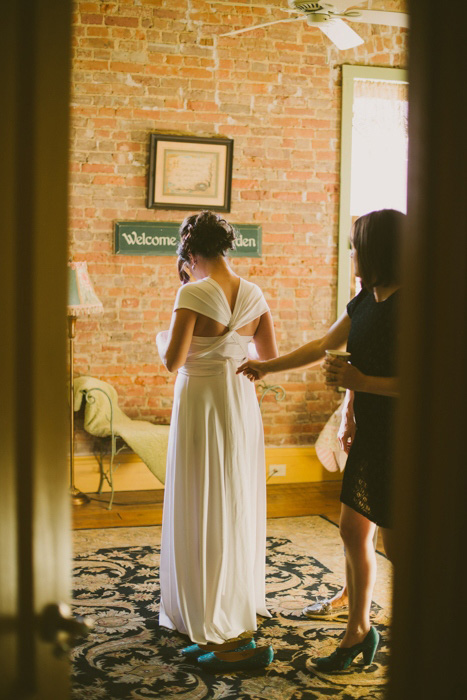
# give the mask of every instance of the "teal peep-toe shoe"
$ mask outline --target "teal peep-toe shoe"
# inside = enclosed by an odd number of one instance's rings
[[[238,650],[230,652],[215,652],[207,654],[198,658],[198,663],[201,668],[210,671],[229,673],[246,670],[250,670],[264,668],[272,662],[274,655],[272,646],[266,647],[258,647],[254,649]]]
[[[256,647],[255,640],[249,636],[220,644],[212,644],[200,645],[194,644],[180,650],[181,654],[190,659],[195,660],[199,657],[207,654],[210,652],[226,652],[253,649]]]
[[[380,635],[374,627],[371,627],[363,641],[350,647],[345,648],[339,647],[333,653],[326,657],[320,657],[313,660],[316,667],[319,671],[326,672],[330,672],[346,670],[361,652],[363,655],[364,666],[371,665],[380,640]]]

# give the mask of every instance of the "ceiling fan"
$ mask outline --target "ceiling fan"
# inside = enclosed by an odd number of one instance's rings
[[[283,22],[292,22],[306,20],[309,25],[316,26],[342,51],[362,44],[363,40],[343,19],[348,21],[391,26],[408,27],[408,15],[401,12],[364,9],[352,9],[365,4],[371,6],[371,2],[350,4],[351,0],[336,0],[332,3],[312,2],[305,0],[288,0],[289,9],[279,8],[285,12],[299,14],[300,16],[291,18],[272,21],[222,34],[221,36],[231,36],[245,32]]]

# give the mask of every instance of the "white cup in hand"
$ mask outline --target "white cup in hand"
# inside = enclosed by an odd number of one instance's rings
[[[352,354],[346,351],[336,350],[325,350],[325,353],[327,357],[334,358],[339,358],[347,362],[351,355]]]

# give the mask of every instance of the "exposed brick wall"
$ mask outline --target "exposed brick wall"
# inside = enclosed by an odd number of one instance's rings
[[[227,218],[236,223],[260,223],[263,230],[263,258],[234,260],[235,271],[262,286],[274,317],[281,353],[321,334],[335,318],[341,86],[341,64],[348,63],[402,67],[406,65],[406,31],[387,27],[353,25],[366,42],[356,49],[339,52],[319,30],[303,22],[283,23],[233,37],[218,37],[223,31],[286,17],[287,0],[220,2],[205,0],[138,0],[94,2],[76,0],[74,10],[70,226],[70,251],[75,260],[87,260],[92,281],[106,310],[102,317],[77,321],[75,373],[89,374],[111,382],[119,392],[121,408],[132,417],[168,423],[172,404],[173,380],[159,361],[154,341],[156,332],[168,326],[178,282],[174,258],[121,256],[113,254],[113,225],[116,220],[181,221],[185,212],[146,209],[149,134],[153,132],[234,138],[232,209]],[[283,384],[288,398],[280,404],[269,398],[262,404],[268,445],[312,444],[336,403],[336,394],[324,388],[319,369],[276,374],[271,380]],[[89,439],[78,430],[77,452],[89,451]],[[386,2],[385,9],[398,9],[399,2]]]

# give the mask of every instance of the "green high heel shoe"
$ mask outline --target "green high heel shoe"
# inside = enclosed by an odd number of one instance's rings
[[[224,652],[215,652],[204,655],[198,658],[198,663],[201,668],[208,671],[230,673],[238,671],[249,670],[264,668],[270,664],[275,656],[271,646],[259,647],[242,651]]]
[[[320,657],[313,660],[316,667],[319,671],[326,672],[330,672],[346,670],[361,652],[363,655],[364,666],[369,666],[372,662],[380,641],[380,635],[374,627],[371,627],[363,641],[350,647],[343,648],[339,647],[333,653],[326,657]]]
[[[255,640],[250,637],[245,637],[218,644],[208,644],[200,645],[194,644],[180,650],[180,653],[189,659],[196,660],[201,656],[213,652],[241,651],[256,648]]]

